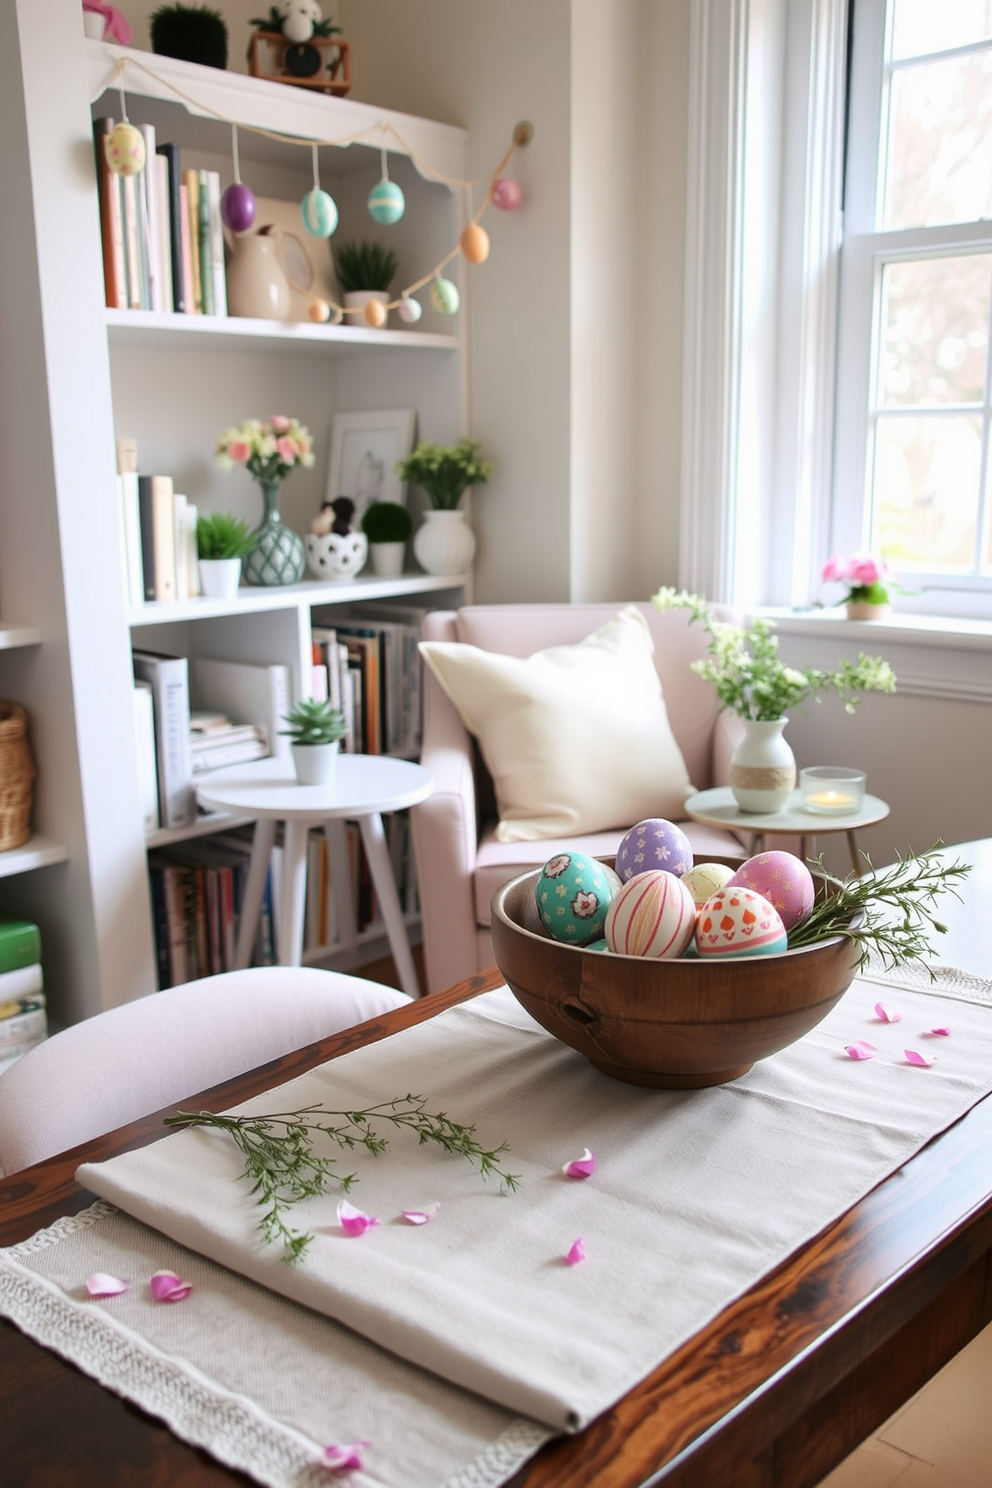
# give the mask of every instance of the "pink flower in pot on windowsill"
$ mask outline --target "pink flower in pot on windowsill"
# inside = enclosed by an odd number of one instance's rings
[[[844,598],[850,618],[872,618],[887,611],[890,600],[887,565],[883,560],[863,551],[849,555],[832,555],[822,567],[821,576],[825,582],[840,582],[848,587]],[[852,609],[858,612],[852,615]]]

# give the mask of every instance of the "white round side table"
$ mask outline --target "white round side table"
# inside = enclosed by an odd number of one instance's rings
[[[890,809],[887,803],[873,795],[865,795],[861,809],[846,813],[812,813],[804,808],[801,790],[794,790],[784,808],[774,813],[746,813],[738,807],[730,787],[717,787],[690,796],[685,803],[686,816],[705,824],[733,832],[751,833],[751,852],[756,853],[762,850],[766,835],[798,835],[800,839],[800,856],[805,862],[808,843],[814,856],[816,836],[842,832],[846,834],[855,874],[860,876],[866,867],[859,857],[855,833],[857,828],[871,826],[887,817]]]
[[[312,825],[323,825],[333,868],[342,951],[355,949],[356,931],[347,858],[345,820],[357,820],[379,906],[403,990],[412,997],[419,997],[419,987],[385,838],[381,813],[413,806],[432,794],[433,775],[420,765],[386,756],[343,754],[338,758],[334,783],[322,786],[297,785],[291,759],[272,758],[213,772],[197,786],[198,801],[205,809],[229,812],[256,821],[235,957],[237,969],[249,965],[277,823],[284,822],[283,864],[277,953],[280,965],[297,966],[302,962],[307,838]]]

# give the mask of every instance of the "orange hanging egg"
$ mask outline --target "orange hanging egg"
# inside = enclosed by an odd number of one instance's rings
[[[379,300],[369,300],[364,307],[364,318],[367,325],[374,328],[380,328],[385,325],[387,318],[387,309]]]
[[[325,323],[330,319],[331,313],[331,308],[327,302],[319,299],[316,299],[310,303],[308,314],[311,321],[317,323]]]
[[[488,233],[479,224],[471,224],[463,230],[460,239],[460,246],[465,259],[472,264],[481,264],[488,258],[490,250],[490,241]]]

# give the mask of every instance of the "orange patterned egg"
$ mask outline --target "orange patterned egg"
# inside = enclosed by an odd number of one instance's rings
[[[692,939],[696,918],[696,908],[690,892],[674,874],[661,870],[649,870],[628,880],[612,900],[606,915],[604,930],[609,949],[619,954],[643,956],[659,959],[671,959],[681,956]]]
[[[729,886],[705,902],[699,910],[696,931],[696,945],[701,957],[736,957],[778,953],[787,949],[787,933],[777,910],[764,898],[751,890]]]

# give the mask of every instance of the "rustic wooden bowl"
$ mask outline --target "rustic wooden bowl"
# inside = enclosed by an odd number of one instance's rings
[[[754,1062],[790,1045],[818,1023],[839,1000],[854,978],[860,956],[854,943],[842,936],[779,954],[713,961],[702,958],[660,960],[584,950],[544,936],[534,901],[537,871],[519,875],[493,896],[491,927],[497,965],[519,1002],[536,1021],[607,1074],[624,1082],[661,1088],[696,1088],[728,1082],[744,1074]],[[816,874],[818,894],[831,892],[829,879]]]

